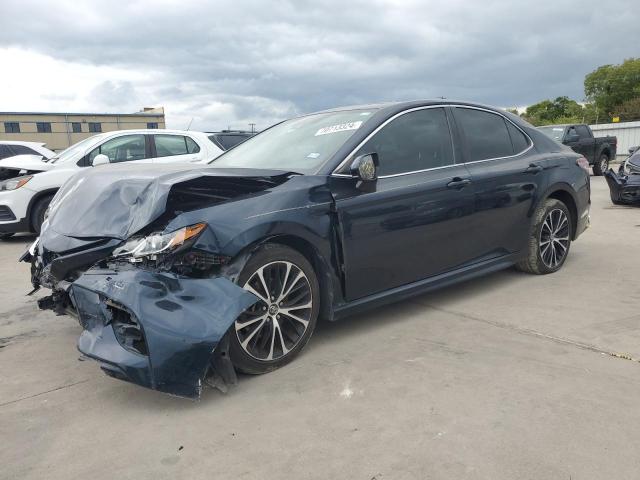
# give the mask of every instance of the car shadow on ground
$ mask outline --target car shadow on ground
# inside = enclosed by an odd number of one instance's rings
[[[312,338],[299,357],[278,371],[285,375],[288,368],[296,368],[297,362],[303,358],[313,357],[315,352],[328,342],[347,341],[351,337],[370,334],[377,329],[388,327],[390,321],[401,332],[404,324],[414,321],[416,315],[424,315],[428,322],[429,304],[437,297],[439,305],[453,303],[462,298],[466,299],[485,294],[489,291],[500,288],[509,283],[532,277],[512,269],[507,269],[475,279],[405,300],[374,309],[333,322],[319,321]],[[265,377],[239,374],[238,385],[230,387],[228,392],[224,393],[209,387],[204,387],[200,401],[190,401],[139,387],[135,385],[108,379],[113,385],[108,387],[114,389],[114,395],[110,395],[111,401],[123,403],[125,408],[187,410],[221,404],[248,393],[247,388],[253,382]],[[132,403],[129,398],[135,395],[136,401]],[[96,376],[101,374],[96,367]]]

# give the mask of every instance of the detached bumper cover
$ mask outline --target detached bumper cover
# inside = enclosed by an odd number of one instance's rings
[[[173,274],[133,269],[122,271],[88,271],[70,286],[70,295],[85,330],[78,341],[78,348],[84,354],[100,362],[103,369],[107,374],[148,388],[183,397],[196,398],[200,396],[203,381],[212,362],[214,351],[239,314],[257,301],[256,297],[224,277],[204,279],[181,278]]]
[[[608,170],[605,174],[605,178],[609,187],[612,201],[627,204],[636,204],[640,205],[640,175],[625,175],[618,173],[616,173],[612,170]]]

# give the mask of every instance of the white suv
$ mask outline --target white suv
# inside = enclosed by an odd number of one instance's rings
[[[53,196],[66,180],[82,169],[110,163],[129,162],[148,163],[207,162],[219,156],[223,151],[208,138],[207,134],[198,131],[154,130],[131,130],[107,132],[90,137],[66,149],[48,161],[32,162],[27,166],[24,162],[12,162],[10,158],[0,161],[0,169],[4,174],[4,179],[0,183],[0,239],[7,238],[18,232],[32,232],[39,233],[47,207]]]

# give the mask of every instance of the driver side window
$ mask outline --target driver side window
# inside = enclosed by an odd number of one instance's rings
[[[378,153],[379,163],[378,175],[383,176],[407,173],[451,165],[455,162],[449,128],[444,108],[429,108],[404,114],[393,120],[367,141],[355,156],[370,153]]]
[[[99,154],[105,154],[109,159],[110,163],[116,163],[146,159],[145,139],[143,135],[126,135],[111,139],[91,151],[89,155],[89,163],[91,164],[94,158]]]

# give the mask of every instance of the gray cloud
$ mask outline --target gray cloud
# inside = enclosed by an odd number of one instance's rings
[[[638,53],[637,9],[635,0],[610,0],[604,9],[601,1],[586,0],[578,5],[573,1],[543,0],[535,2],[491,1],[394,1],[372,0],[308,2],[215,1],[155,1],[93,2],[24,0],[0,6],[0,45],[35,50],[65,61],[157,72],[149,85],[105,82],[93,90],[99,103],[115,109],[143,100],[162,104],[183,123],[193,116],[195,128],[218,128],[255,121],[261,127],[291,115],[345,104],[446,96],[505,106],[523,105],[564,94],[582,100],[584,75],[603,63],[617,63]]]

